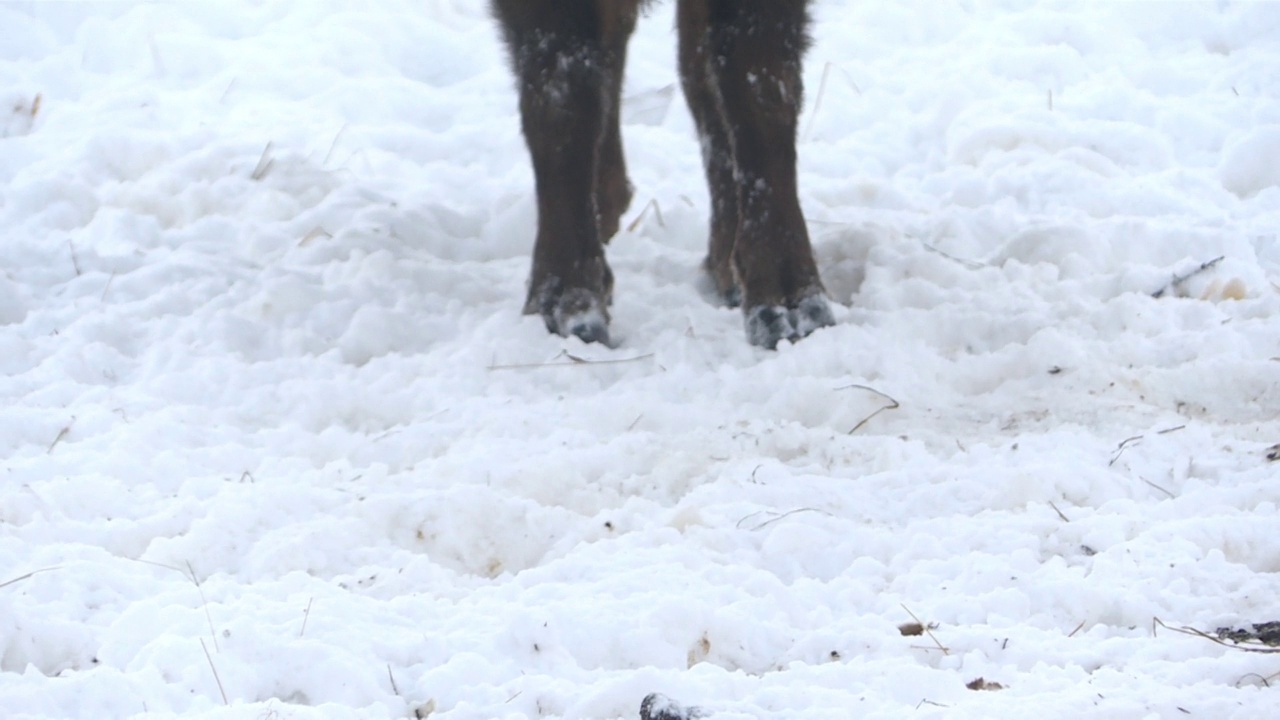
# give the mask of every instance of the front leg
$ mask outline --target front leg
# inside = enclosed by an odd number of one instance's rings
[[[609,4],[588,0],[494,0],[495,13],[501,24],[517,77],[522,127],[532,162],[536,186],[538,221],[525,313],[541,315],[549,331],[565,336],[574,335],[587,342],[608,342],[608,308],[612,290],[612,275],[605,259],[596,198],[598,161],[606,120],[609,59],[601,42]]]
[[[801,61],[807,42],[807,10],[805,0],[703,0],[707,5],[710,72],[729,135],[737,194],[737,226],[731,262],[741,292],[747,335],[751,343],[772,349],[780,340],[795,340],[834,322],[818,272],[798,197],[796,159],[796,129],[802,94]]]

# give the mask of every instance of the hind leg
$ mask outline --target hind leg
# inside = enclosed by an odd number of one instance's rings
[[[681,0],[678,7],[679,69],[683,92],[698,132],[711,205],[708,252],[703,265],[722,301],[733,307],[739,305],[741,298],[732,263],[732,254],[738,229],[738,186],[734,176],[733,150],[730,130],[720,109],[710,64],[708,4],[704,0]]]
[[[797,194],[796,129],[802,94],[801,62],[807,42],[807,0],[681,0],[687,6],[699,6],[706,16],[707,75],[729,137],[738,216],[730,262],[741,293],[748,340],[754,344],[773,349],[780,340],[795,340],[833,322],[813,255]]]
[[[600,239],[606,243],[618,232],[621,215],[627,210],[633,195],[633,187],[628,179],[620,129],[619,111],[627,44],[636,22],[636,0],[631,0],[622,4],[617,14],[616,22],[604,28],[602,42],[606,64],[604,71],[605,88],[604,93],[605,106],[603,135],[599,147],[596,188],[598,226]]]
[[[626,36],[637,12],[635,0],[493,0],[494,12],[501,24],[517,79],[522,127],[532,161],[537,194],[538,224],[525,312],[541,314],[549,331],[565,336],[574,335],[588,342],[608,342],[608,305],[611,298],[613,278],[605,258],[601,233],[615,228],[622,210],[615,176],[619,173],[626,189],[616,125],[616,102]],[[601,149],[609,157],[607,178],[601,178]]]

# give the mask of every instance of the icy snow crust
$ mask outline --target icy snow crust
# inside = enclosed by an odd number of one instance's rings
[[[1268,718],[1280,707],[1280,658],[1221,646],[1153,624],[1207,629],[1280,619],[1280,483],[1266,450],[1280,439],[1280,42],[1280,3],[819,2],[801,131],[800,185],[838,324],[771,353],[745,343],[741,313],[706,301],[698,279],[708,209],[692,124],[675,89],[672,3],[657,6],[633,41],[623,117],[637,199],[608,251],[617,277],[613,349],[555,337],[521,311],[535,212],[511,80],[482,3],[470,1],[218,3],[12,3],[0,5],[0,399],[0,713],[6,718],[633,718],[652,691],[717,718]],[[914,614],[933,635],[902,636]],[[979,676],[1003,690],[967,690]]]

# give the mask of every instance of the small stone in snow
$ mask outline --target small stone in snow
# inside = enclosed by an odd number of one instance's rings
[[[658,693],[651,693],[644,698],[641,704],[640,714],[641,720],[693,720],[704,716],[698,707],[685,707],[668,697]]]

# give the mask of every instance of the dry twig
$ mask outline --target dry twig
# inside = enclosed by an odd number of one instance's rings
[[[1140,441],[1143,439],[1143,435],[1136,435],[1125,439],[1118,444],[1116,451],[1112,458],[1108,463],[1108,467],[1113,466],[1127,447]]]
[[[650,200],[638,215],[627,227],[627,232],[632,233],[638,228],[651,209],[657,222],[660,227],[665,229],[665,223],[663,219],[659,203],[656,198]]]
[[[74,270],[77,277],[83,273],[79,264],[77,252],[71,239],[67,239]]]
[[[348,124],[344,123],[333,139],[329,148],[321,164],[322,167],[327,165],[337,145],[339,140],[348,128]]]
[[[1248,673],[1242,676],[1236,681],[1235,686],[1238,688],[1247,678],[1254,677],[1265,687],[1270,687],[1273,680],[1280,679],[1280,671],[1267,676],[1263,676],[1257,673]]]
[[[198,579],[190,562],[187,560],[186,565],[189,578],[196,587],[202,603],[202,606],[216,650],[220,653],[220,648],[217,639],[217,635],[208,606],[207,600],[203,592],[202,586]]]
[[[950,254],[928,243],[922,241],[921,245],[924,249],[972,270],[977,270],[988,266],[981,262],[958,257]]]
[[[200,638],[200,643],[211,669],[225,706],[229,706],[229,702],[215,665],[202,638]]]
[[[886,400],[889,404],[881,407],[871,413],[860,421],[850,430],[846,434],[851,435],[860,429],[878,414],[887,410],[893,410],[901,407],[900,403],[892,397],[874,388],[860,384],[850,384],[836,389],[836,390],[855,389],[861,389],[872,393]]]
[[[72,417],[68,424],[62,428],[55,437],[47,449],[46,454],[51,454],[55,448],[69,433],[75,421],[75,416]]]
[[[830,72],[834,64],[828,61],[824,66],[820,80],[813,107],[810,113],[808,125],[803,136],[803,140],[808,140],[812,133],[815,122],[820,110],[823,98],[826,88]]]
[[[949,649],[942,644],[932,632],[931,627],[923,622],[904,604],[899,604],[924,631],[936,645],[938,649],[942,651],[944,655],[949,655]]]
[[[413,709],[415,720],[422,720],[429,716],[435,709],[435,705],[434,700],[429,700],[422,706]],[[388,662],[387,667],[388,675],[392,690],[395,695],[403,698],[395,681],[390,664]]]
[[[500,364],[489,365],[486,369],[491,371],[502,370],[525,369],[553,367],[563,367],[585,365],[603,365],[629,363],[651,358],[655,355],[650,353],[629,358],[594,360],[579,357],[563,350],[556,358],[563,357],[568,358],[569,362],[557,362],[553,361],[542,363]]]
[[[38,574],[55,570],[61,569],[61,566],[52,566],[35,570],[0,583],[0,588],[8,586],[30,578]]]
[[[1172,499],[1176,498],[1174,494],[1168,490],[1140,476],[1139,477],[1140,480],[1149,486],[1165,494],[1168,498]]]
[[[786,512],[773,514],[774,516],[748,529],[748,531],[755,531],[761,529],[766,526],[784,519],[792,515],[805,512],[816,512],[830,516],[830,514],[817,508],[806,507],[791,510]],[[765,512],[764,510],[745,516],[736,523],[735,527],[741,530],[743,522],[750,518]]]
[[[314,599],[314,597],[311,597],[304,611],[304,615],[299,635],[300,639],[304,635],[308,619]]]
[[[271,156],[271,151],[274,144],[269,141],[264,148],[257,164],[251,174],[251,179],[258,182],[264,178],[272,165],[274,161]]]
[[[116,271],[113,270],[106,282],[103,290],[100,297],[100,302],[104,301],[111,286],[117,274]]]
[[[1201,263],[1198,267],[1180,275],[1174,274],[1169,282],[1151,294],[1152,298],[1160,298],[1170,291],[1180,289],[1181,285],[1190,279],[1198,275],[1211,269],[1224,260],[1225,256],[1219,256],[1211,260]]]
[[[1157,617],[1153,617],[1153,635],[1155,625],[1180,633],[1205,639],[1222,646],[1249,652],[1269,654],[1280,653],[1280,647],[1265,645],[1260,643],[1256,644],[1245,642],[1227,642],[1218,637],[1195,628],[1186,626],[1180,627],[1169,626]]]

